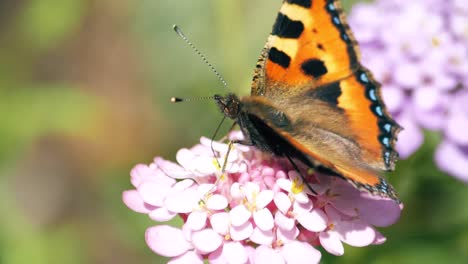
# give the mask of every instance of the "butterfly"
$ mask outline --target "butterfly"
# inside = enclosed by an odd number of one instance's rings
[[[342,7],[337,0],[284,0],[278,14],[271,33],[256,65],[250,96],[239,97],[231,93],[225,96],[215,95],[215,101],[225,116],[235,120],[246,137],[242,143],[255,146],[261,150],[280,156],[296,159],[311,167],[321,169],[343,178],[360,190],[364,190],[372,194],[399,201],[394,189],[381,175],[386,171],[394,170],[398,155],[395,148],[398,133],[402,129],[389,115],[381,96],[380,85],[373,77],[370,71],[360,64],[358,45],[346,21]]]

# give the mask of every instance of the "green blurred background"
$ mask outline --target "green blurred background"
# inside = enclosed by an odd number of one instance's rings
[[[130,189],[129,172],[136,163],[149,163],[155,155],[173,159],[177,149],[195,144],[201,136],[210,136],[222,117],[212,102],[197,102],[175,105],[168,103],[171,96],[194,97],[226,92],[215,76],[172,30],[172,24],[178,23],[224,75],[233,91],[239,94],[248,94],[253,67],[269,33],[281,1],[261,0],[177,0],[137,0],[16,0],[0,2],[0,264],[45,263],[166,263],[147,248],[144,241],[144,230],[155,223],[145,216],[129,211],[121,201],[122,190]],[[344,257],[337,257],[324,253],[323,263],[468,263],[468,193],[465,185],[440,172],[433,163],[432,153],[440,135],[428,133],[424,147],[408,160],[401,161],[396,172],[390,178],[406,204],[400,222],[389,228],[381,229],[388,239],[384,245],[361,248],[346,247]],[[355,1],[345,1],[344,5],[348,11]]]

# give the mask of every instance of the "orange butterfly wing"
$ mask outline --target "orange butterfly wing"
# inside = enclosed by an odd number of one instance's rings
[[[370,72],[359,63],[359,53],[355,39],[347,24],[343,11],[336,0],[285,0],[278,15],[271,34],[257,64],[252,86],[252,96],[243,98],[244,104],[297,149],[324,165],[339,173],[357,187],[366,189],[371,192],[397,199],[395,194],[385,194],[386,182],[378,176],[382,171],[393,170],[398,155],[394,149],[397,135],[401,128],[389,115],[381,98],[379,83],[375,81]],[[289,118],[294,130],[286,130],[278,126],[261,110],[254,111],[254,105],[266,105],[282,113]]]

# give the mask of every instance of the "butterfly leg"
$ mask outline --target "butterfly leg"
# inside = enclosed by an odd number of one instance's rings
[[[293,166],[294,168],[298,173],[301,177],[303,181],[303,183],[307,186],[310,191],[316,195],[317,195],[317,193],[310,185],[307,181],[305,177],[301,172],[298,167],[289,155],[285,154],[285,155],[289,161]]]

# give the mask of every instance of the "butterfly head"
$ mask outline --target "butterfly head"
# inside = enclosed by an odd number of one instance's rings
[[[224,114],[225,116],[235,120],[238,116],[240,112],[241,104],[239,98],[234,94],[230,93],[225,96],[215,95],[214,98],[219,108]]]

